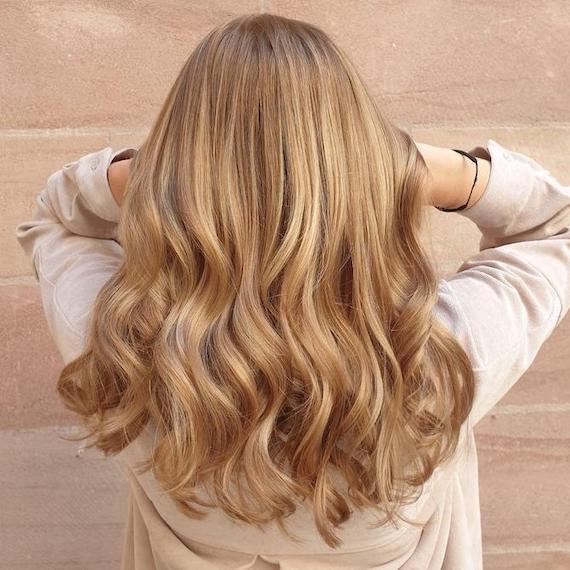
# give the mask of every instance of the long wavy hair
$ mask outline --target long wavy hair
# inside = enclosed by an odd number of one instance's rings
[[[121,266],[102,288],[92,310],[85,352],[62,369],[57,388],[67,407],[81,416],[95,445],[107,455],[120,453],[151,420],[157,428],[156,444],[144,464],[188,516],[203,517],[195,488],[212,482],[217,504],[231,517],[257,526],[275,519],[285,531],[283,519],[295,511],[297,499],[311,501],[317,528],[327,544],[335,549],[342,542],[334,530],[358,508],[373,508],[384,514],[378,524],[395,519],[402,504],[413,501],[435,468],[453,455],[474,398],[473,370],[467,354],[448,330],[431,315],[437,301],[438,277],[420,240],[429,170],[410,135],[382,116],[352,63],[323,31],[305,22],[265,13],[238,17],[210,31],[184,63],[149,134],[132,160],[118,232],[125,256]],[[338,470],[349,486],[345,494],[331,482],[329,467]],[[247,491],[234,493],[233,483],[246,484]]]

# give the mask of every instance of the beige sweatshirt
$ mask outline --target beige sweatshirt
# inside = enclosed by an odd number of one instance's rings
[[[343,547],[335,552],[322,541],[314,525],[311,512],[302,506],[287,521],[303,542],[293,543],[273,523],[264,530],[236,523],[215,509],[202,520],[187,519],[160,488],[150,472],[139,476],[132,471],[133,463],[147,457],[154,438],[152,424],[118,456],[130,484],[129,502],[121,570],[204,570],[221,568],[303,570],[331,568],[371,569],[466,570],[482,569],[482,554],[477,462],[473,427],[505,394],[532,363],[542,345],[569,310],[570,299],[570,187],[561,185],[547,170],[528,156],[512,151],[490,138],[485,145],[469,150],[474,154],[491,159],[491,175],[485,192],[476,204],[457,213],[472,220],[482,232],[479,252],[465,260],[453,277],[440,280],[436,316],[452,331],[470,356],[476,373],[477,396],[469,421],[464,424],[460,449],[453,461],[437,469],[417,501],[404,509],[405,514],[423,522],[423,529],[407,525],[367,528],[374,517],[365,511],[355,513],[340,531]],[[83,351],[88,315],[98,291],[122,263],[123,251],[116,238],[120,210],[111,193],[106,174],[111,160],[132,157],[136,148],[113,149],[106,147],[67,164],[51,175],[36,199],[36,209],[31,219],[18,224],[15,236],[26,253],[31,256],[50,330],[66,364]]]

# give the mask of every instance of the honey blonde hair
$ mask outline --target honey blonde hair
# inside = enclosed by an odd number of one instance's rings
[[[341,544],[335,530],[357,508],[373,508],[385,514],[379,523],[396,519],[399,505],[410,502],[437,466],[453,455],[474,398],[474,378],[469,358],[455,338],[431,314],[437,299],[438,277],[420,240],[428,169],[409,134],[389,121],[375,105],[353,64],[323,31],[307,23],[266,13],[240,16],[212,30],[196,47],[181,69],[150,132],[132,162],[118,231],[125,261],[101,290],[92,309],[86,352],[63,368],[57,387],[68,408],[83,417],[96,446],[108,454],[119,454],[151,420],[158,428],[157,442],[145,465],[188,516],[201,516],[194,488],[211,481],[220,508],[233,518],[257,525],[275,519],[279,522],[295,510],[297,500],[310,499],[319,533],[330,547]],[[343,495],[330,479],[330,467],[344,476],[350,492]],[[230,492],[234,479],[248,484],[242,494]]]

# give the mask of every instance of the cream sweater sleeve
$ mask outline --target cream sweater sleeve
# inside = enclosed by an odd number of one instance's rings
[[[491,159],[491,170],[487,188],[475,205],[456,213],[472,220],[481,232],[479,252],[464,261],[453,276],[441,282],[441,292],[438,309],[473,360],[477,383],[475,403],[469,421],[473,426],[499,401],[531,365],[541,347],[567,312],[570,304],[570,187],[562,185],[542,166],[528,156],[506,148],[490,138],[485,145],[469,150],[477,156]]]
[[[109,146],[66,164],[59,170],[50,175],[43,189],[36,195],[34,212],[30,220],[21,222],[16,228],[16,238],[26,254],[30,256],[34,274],[39,284],[44,310],[50,331],[64,362],[68,363],[82,353],[91,308],[100,289],[118,269],[123,260],[123,251],[118,241],[117,232],[120,215],[120,209],[111,192],[107,177],[107,168],[114,159],[133,157],[136,149],[127,147],[115,151]]]

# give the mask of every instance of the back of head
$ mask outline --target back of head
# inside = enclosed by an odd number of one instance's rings
[[[64,369],[57,387],[69,407],[86,418],[96,445],[109,454],[121,451],[150,420],[160,428],[150,463],[157,478],[192,517],[199,513],[192,505],[195,486],[212,480],[220,507],[233,517],[256,525],[294,512],[296,499],[312,500],[317,527],[330,546],[339,544],[332,528],[350,517],[350,505],[383,509],[390,517],[455,449],[460,427],[471,407],[474,387],[469,360],[457,341],[431,316],[437,297],[437,277],[419,238],[425,202],[426,166],[409,135],[381,115],[349,60],[324,32],[307,23],[270,14],[240,16],[211,31],[197,46],[183,66],[149,134],[132,162],[118,234],[126,256],[122,267],[102,289],[94,306],[87,351]],[[326,471],[333,466],[349,484],[350,498],[336,489]],[[231,493],[231,483],[242,478],[247,484],[246,498]]]

